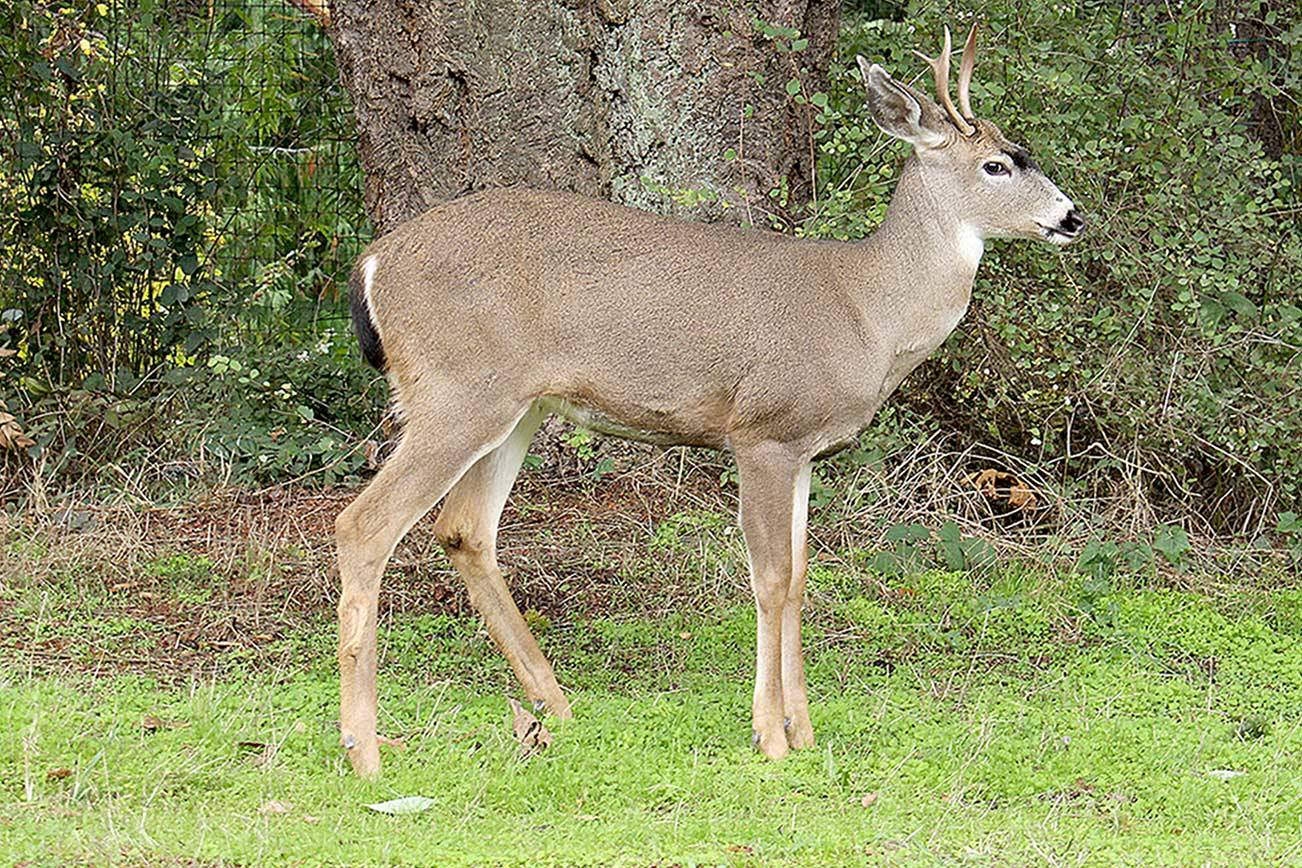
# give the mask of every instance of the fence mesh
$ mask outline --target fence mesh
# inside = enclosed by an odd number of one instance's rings
[[[0,53],[6,87],[0,102],[0,193],[5,217],[0,218],[0,278],[7,340],[24,346],[23,359],[40,363],[52,389],[97,376],[111,380],[147,377],[220,347],[301,338],[343,318],[337,295],[341,277],[367,236],[347,101],[336,76],[331,45],[318,18],[282,0],[214,0],[165,4],[154,0],[110,0],[61,6],[20,0],[3,12],[10,50]]]

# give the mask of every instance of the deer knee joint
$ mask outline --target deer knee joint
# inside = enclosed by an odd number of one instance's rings
[[[464,543],[464,537],[459,531],[453,530],[446,530],[436,527],[435,532],[437,539],[446,552],[450,554],[461,551]]]
[[[460,526],[451,525],[441,526],[436,523],[434,531],[436,537],[449,557],[466,557],[477,558],[486,550],[485,541],[480,534]]]
[[[763,611],[781,611],[788,599],[788,586],[786,582],[756,578],[753,584],[754,594],[759,608]]]

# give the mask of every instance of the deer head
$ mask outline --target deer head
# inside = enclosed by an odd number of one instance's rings
[[[876,124],[887,133],[912,144],[932,198],[981,238],[1018,237],[1039,238],[1061,246],[1076,240],[1084,229],[1084,217],[1033,160],[1026,149],[1008,140],[993,122],[976,118],[970,105],[970,85],[975,64],[977,27],[974,23],[966,41],[958,81],[958,107],[954,105],[949,92],[950,31],[946,26],[942,51],[934,60],[916,52],[933,70],[939,105],[912,87],[891,77],[881,66],[856,57],[867,89],[869,110]]]

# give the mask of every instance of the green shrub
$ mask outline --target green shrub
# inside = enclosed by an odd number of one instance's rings
[[[883,413],[864,442],[879,445],[938,430],[1015,455],[1071,499],[1126,498],[1167,521],[1193,513],[1191,529],[1230,532],[1277,525],[1275,510],[1297,510],[1302,480],[1302,392],[1297,389],[1302,330],[1302,234],[1298,219],[1299,23],[1278,0],[1111,5],[1086,0],[1035,7],[990,0],[964,10],[984,21],[973,104],[1035,156],[1090,216],[1088,236],[1064,252],[1024,242],[989,245],[966,322]],[[21,0],[0,9],[1,133],[14,158],[0,162],[0,346],[0,401],[34,436],[47,473],[75,476],[103,460],[134,461],[178,433],[238,473],[269,481],[326,467],[372,425],[381,399],[350,353],[336,284],[365,234],[347,104],[338,93],[328,40],[318,28],[259,5],[173,9],[154,0],[50,6]],[[931,0],[901,6],[867,2],[846,5],[840,51],[825,92],[786,82],[791,99],[817,116],[818,201],[799,234],[858,239],[883,218],[903,150],[875,130],[866,113],[854,55],[860,52],[905,77],[925,75],[911,48],[933,49],[945,19],[962,32],[968,20]],[[1157,548],[1178,561],[1186,543],[1172,532]],[[354,455],[317,479],[357,466]],[[838,459],[848,464],[870,453],[858,448]],[[290,22],[269,35],[267,16]],[[296,360],[325,340],[329,351]]]
[[[1298,103],[1302,74],[1298,53],[1302,24],[1283,20],[1280,4],[1135,4],[1063,3],[1027,9],[999,0],[969,9],[983,21],[973,106],[1034,152],[1047,171],[1090,215],[1085,239],[1064,252],[1026,243],[991,243],[977,279],[971,311],[957,334],[901,390],[907,423],[947,429],[966,441],[981,440],[1052,471],[1069,496],[1114,495],[1122,479],[1166,513],[1196,509],[1206,528],[1238,532],[1278,507],[1297,503],[1302,485],[1302,364],[1302,234],[1298,218]],[[859,238],[882,219],[903,150],[875,130],[866,112],[854,54],[861,53],[907,79],[926,70],[908,51],[934,46],[943,21],[964,32],[968,24],[934,2],[911,3],[899,21],[847,19],[818,138],[821,194],[817,211],[798,231],[820,237]],[[1283,153],[1267,154],[1252,120],[1265,102],[1284,109]],[[1236,39],[1251,24],[1262,38]]]
[[[344,447],[374,423],[376,402],[358,406],[370,374],[358,370],[343,338],[348,326],[337,286],[366,234],[348,106],[337,89],[328,38],[318,25],[284,6],[237,3],[175,7],[152,0],[48,4],[19,0],[0,9],[0,149],[0,351],[0,403],[33,440],[22,455],[0,454],[11,469],[37,457],[47,481],[76,481],[106,463],[147,464],[159,455],[220,468],[252,481],[286,479],[314,469],[325,482],[361,461]]]

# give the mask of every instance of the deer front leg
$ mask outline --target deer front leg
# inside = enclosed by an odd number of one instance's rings
[[[788,594],[783,608],[782,631],[782,679],[787,741],[790,747],[797,749],[809,747],[814,744],[813,728],[810,720],[801,642],[801,612],[804,600],[807,575],[807,518],[811,467],[806,463],[798,474],[792,507],[792,574]]]
[[[752,708],[754,745],[762,753],[773,759],[784,757],[789,749],[784,724],[785,711],[783,673],[784,613],[792,586],[794,507],[800,488],[799,481],[806,463],[798,451],[784,444],[767,443],[737,451],[741,500],[740,517],[746,544],[757,613],[756,677]]]

